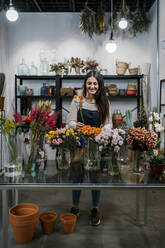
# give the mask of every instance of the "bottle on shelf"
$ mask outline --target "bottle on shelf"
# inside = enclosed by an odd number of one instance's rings
[[[18,75],[29,75],[30,73],[29,74],[29,69],[28,65],[25,64],[25,60],[22,58],[21,64],[18,65],[17,70]]]
[[[30,69],[30,75],[38,75],[38,68],[35,66],[33,61],[32,61]]]
[[[49,68],[49,64],[47,59],[45,58],[41,59],[40,60],[40,74],[43,75],[48,75]]]
[[[43,87],[42,85],[40,92],[41,96],[47,96],[47,88],[46,83],[43,83]]]

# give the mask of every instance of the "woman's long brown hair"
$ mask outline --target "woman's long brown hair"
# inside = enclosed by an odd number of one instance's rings
[[[103,77],[98,71],[90,71],[85,77],[84,84],[83,95],[85,98],[87,93],[86,86],[86,80],[87,82],[88,78],[93,77],[98,81],[99,87],[98,91],[96,92],[95,97],[96,104],[98,108],[99,113],[99,117],[102,124],[105,124],[106,119],[109,118],[109,101],[105,91]]]

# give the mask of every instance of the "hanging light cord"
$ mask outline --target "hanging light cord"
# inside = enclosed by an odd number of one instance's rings
[[[111,32],[113,32],[113,0],[111,0],[111,16],[110,14],[111,18]]]

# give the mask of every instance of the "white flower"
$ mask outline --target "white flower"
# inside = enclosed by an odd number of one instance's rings
[[[153,149],[153,151],[154,155],[158,155],[158,150],[157,149]]]
[[[153,122],[153,117],[151,115],[149,118],[149,122]]]
[[[161,120],[160,119],[159,114],[155,112],[153,112],[154,119],[157,121]]]

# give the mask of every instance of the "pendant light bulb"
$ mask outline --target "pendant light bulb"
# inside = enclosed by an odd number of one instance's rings
[[[105,43],[105,48],[108,53],[114,53],[116,51],[117,47],[117,46],[114,40],[113,39],[113,32],[111,32],[110,40]]]
[[[127,28],[128,24],[128,22],[123,16],[120,20],[118,26],[119,24],[119,28],[123,30]]]
[[[7,19],[12,22],[16,21],[17,20],[19,16],[17,11],[14,7],[12,3],[12,1],[10,1],[9,9],[7,10],[6,15]]]

